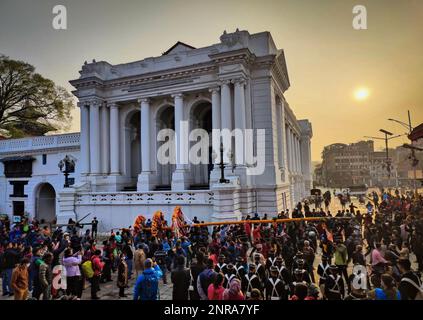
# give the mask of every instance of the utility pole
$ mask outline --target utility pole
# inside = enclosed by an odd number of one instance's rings
[[[408,120],[408,124],[402,121],[390,118],[389,121],[392,121],[400,124],[408,129],[408,134],[410,141],[410,145],[408,145],[404,144],[403,147],[408,148],[412,151],[411,152],[410,158],[413,171],[413,186],[414,192],[416,196],[418,195],[417,186],[417,167],[418,161],[416,158],[415,151],[419,149],[419,148],[413,146],[413,142],[410,137],[411,133],[412,133],[413,129],[411,121],[411,115],[409,110],[407,110]]]
[[[402,136],[405,134],[393,136],[393,133],[383,129],[378,130],[386,135],[382,138],[383,137],[377,137],[365,136],[365,138],[367,138],[379,140],[384,140],[385,142],[386,156],[386,167],[388,175],[388,190],[390,189],[391,171],[391,164],[392,162],[389,156],[388,141]]]

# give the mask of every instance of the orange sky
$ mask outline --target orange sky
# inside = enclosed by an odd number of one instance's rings
[[[53,5],[60,4],[54,0],[1,0],[0,5],[0,52],[13,58],[25,60],[37,67],[38,72],[71,90],[68,80],[77,78],[81,66],[85,60],[105,60],[114,64],[132,61],[159,55],[179,40],[197,47],[218,43],[223,30],[231,32],[238,28],[254,33],[267,30],[271,32],[277,46],[285,49],[291,87],[285,94],[298,118],[307,118],[312,122],[314,133],[312,148],[312,160],[319,160],[323,146],[337,142],[348,143],[358,141],[365,135],[376,136],[380,127],[396,133],[404,133],[403,127],[387,121],[387,117],[406,121],[406,110],[411,109],[414,125],[423,122],[423,0],[362,0],[358,1],[342,0],[273,0],[247,1],[158,0],[152,1],[130,0],[113,1],[109,0],[71,0],[59,1],[68,9],[68,31],[56,31],[51,26]],[[368,13],[368,30],[357,31],[352,28],[352,7],[357,4],[366,5]],[[369,88],[371,94],[367,100],[359,102],[353,98],[354,89],[363,86]],[[79,117],[76,111],[71,131],[79,131]],[[396,139],[392,146],[404,143],[405,139]],[[376,147],[383,147],[378,141]]]

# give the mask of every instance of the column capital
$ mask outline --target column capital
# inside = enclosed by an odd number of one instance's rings
[[[245,86],[246,84],[246,79],[242,77],[238,78],[235,78],[231,80],[231,83],[236,84],[234,85]]]
[[[216,93],[220,91],[220,87],[218,86],[214,86],[216,87],[212,87],[207,90],[212,93]]]
[[[104,104],[104,100],[99,98],[95,98],[87,100],[87,104],[91,107],[99,107],[103,105]]]
[[[220,85],[227,85],[231,84],[231,79],[222,79],[218,82],[220,82]]]
[[[142,97],[144,98],[138,98],[137,101],[139,104],[150,103],[151,101],[151,99],[147,97]]]
[[[106,106],[111,109],[112,108],[116,108],[118,107],[118,103],[116,102],[108,102],[107,101]]]
[[[81,108],[89,106],[89,103],[87,101],[83,100],[82,101],[78,101],[77,103],[77,107]]]
[[[174,93],[176,94],[171,94],[171,97],[175,99],[178,98],[178,99],[182,99],[184,96],[184,94],[182,93]]]

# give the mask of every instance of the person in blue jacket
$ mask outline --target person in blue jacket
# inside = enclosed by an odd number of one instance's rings
[[[157,300],[158,298],[159,285],[159,281],[162,276],[162,272],[159,266],[151,259],[147,259],[144,264],[145,268],[142,274],[138,278],[135,285],[134,290],[134,300]]]

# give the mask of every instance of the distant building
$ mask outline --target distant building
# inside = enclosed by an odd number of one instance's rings
[[[315,170],[314,180],[321,185],[338,188],[367,184],[368,186],[383,187],[389,186],[394,187],[413,187],[414,183],[414,170],[413,170],[410,150],[401,146],[394,149],[388,149],[389,172],[388,169],[386,151],[375,151],[373,141],[360,141],[360,142],[349,144],[336,143],[325,147],[322,154],[322,167]],[[423,152],[416,155],[419,162],[416,168],[416,176],[418,180],[422,176]]]
[[[373,141],[360,141],[359,143],[347,144],[336,143],[325,147],[322,154],[322,181],[324,185],[339,188],[370,183],[370,167],[369,169],[370,157],[374,150],[374,145]]]

